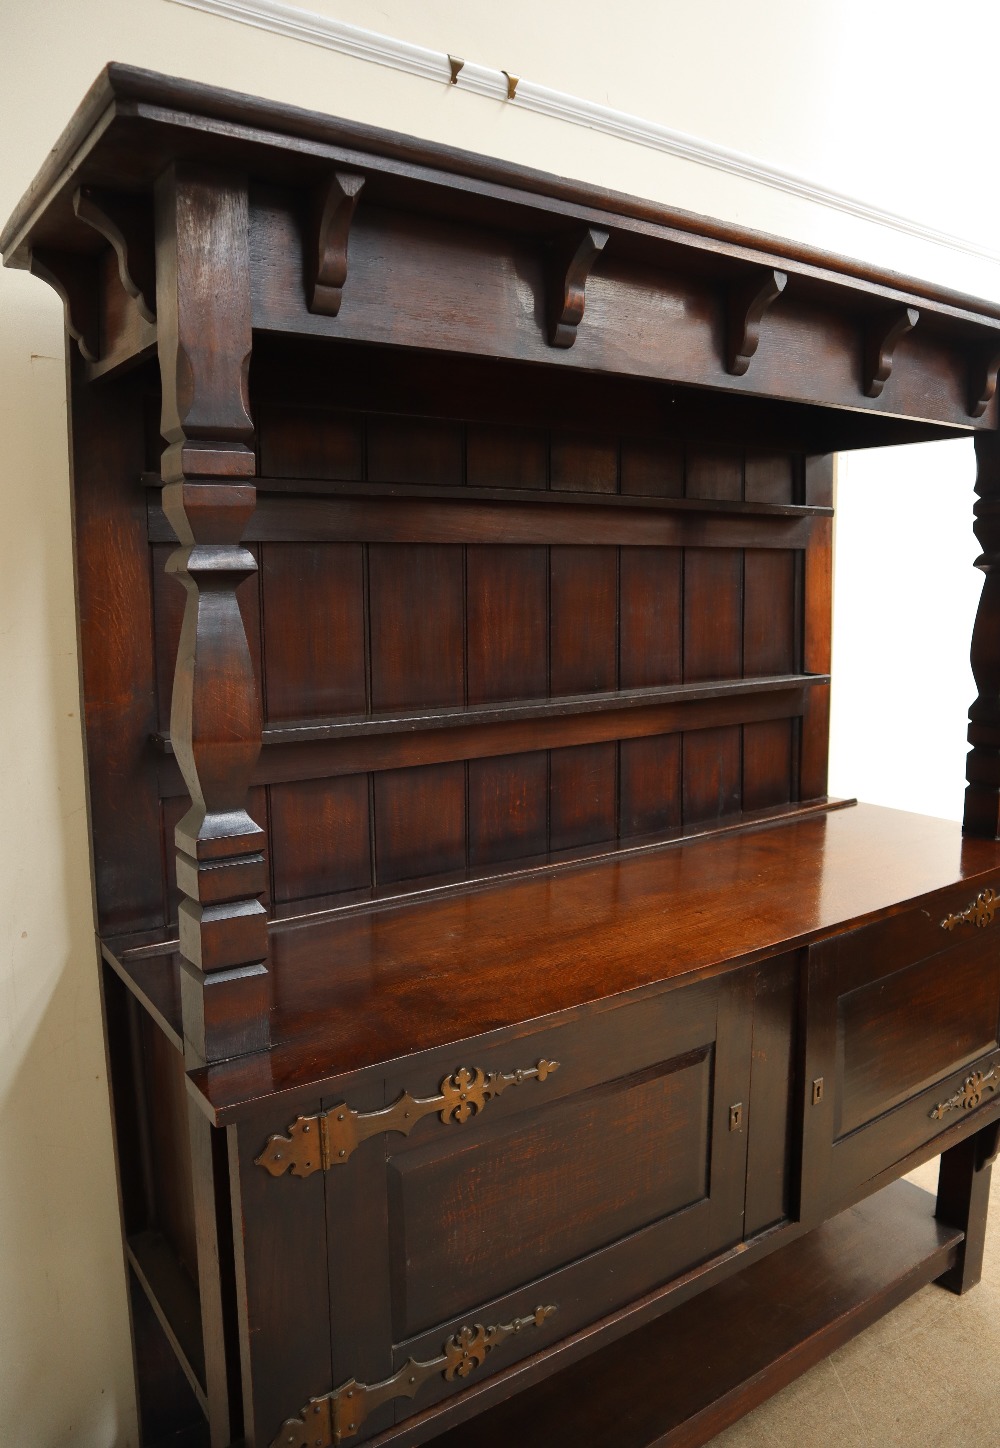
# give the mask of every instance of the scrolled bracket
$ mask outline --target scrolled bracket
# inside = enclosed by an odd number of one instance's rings
[[[983,416],[996,393],[1000,374],[1000,343],[995,343],[975,359],[970,368],[967,412],[970,417],[977,418]]]
[[[125,291],[135,302],[142,317],[148,322],[154,322],[156,315],[156,294],[154,228],[152,209],[145,199],[91,187],[79,187],[73,195],[73,209],[78,218],[105,238],[111,245],[117,257],[120,280]]]
[[[895,349],[899,340],[916,326],[920,315],[919,310],[910,306],[894,310],[878,324],[872,323],[866,331],[865,340],[863,377],[865,396],[872,398],[880,396],[891,374]]]
[[[565,246],[554,248],[550,259],[548,284],[549,318],[549,341],[552,346],[566,348],[573,347],[585,310],[587,281],[594,265],[609,241],[609,232],[599,227],[587,227]]]
[[[464,1124],[482,1112],[487,1103],[507,1089],[533,1079],[542,1083],[560,1067],[558,1062],[540,1059],[534,1067],[503,1073],[463,1067],[443,1079],[437,1096],[419,1099],[404,1091],[390,1107],[374,1112],[358,1112],[341,1103],[318,1115],[298,1117],[289,1127],[287,1135],[272,1134],[255,1163],[277,1178],[287,1172],[300,1178],[344,1164],[363,1141],[374,1135],[391,1132],[407,1135],[423,1117],[437,1113],[443,1124]]]
[[[95,269],[92,259],[78,254],[53,251],[47,248],[31,248],[28,266],[31,274],[48,283],[60,297],[64,305],[66,330],[77,343],[84,360],[95,363],[100,357],[100,330]]]
[[[729,290],[726,301],[726,369],[729,374],[740,376],[746,373],[759,345],[761,323],[766,312],[785,289],[788,278],[785,272],[775,269],[770,269]]]
[[[315,194],[306,270],[308,307],[310,311],[332,317],[338,316],[348,272],[348,245],[351,226],[365,177],[333,169],[325,183]]]
[[[972,903],[964,910],[947,915],[940,923],[942,929],[950,931],[963,924],[971,924],[978,928],[984,928],[990,925],[1000,907],[1000,895],[990,887],[980,893]]]
[[[554,1305],[538,1306],[532,1314],[504,1324],[486,1327],[480,1324],[463,1327],[446,1339],[439,1355],[428,1361],[408,1360],[392,1377],[371,1386],[351,1379],[329,1394],[310,1400],[296,1417],[285,1420],[270,1448],[333,1448],[358,1433],[369,1416],[384,1403],[400,1398],[413,1398],[425,1383],[439,1376],[450,1382],[466,1378],[482,1366],[490,1352],[510,1337],[529,1327],[540,1328],[557,1310]]]

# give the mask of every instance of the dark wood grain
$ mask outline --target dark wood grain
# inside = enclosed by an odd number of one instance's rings
[[[517,1442],[526,1448],[592,1442],[614,1448],[692,1448],[708,1440],[934,1278],[954,1258],[961,1237],[933,1222],[930,1195],[902,1182],[760,1264],[675,1310],[653,1327],[642,1329],[476,1420],[476,1442],[490,1448]],[[421,1439],[436,1448],[462,1448],[470,1429],[462,1426],[445,1435]]]
[[[437,1358],[476,1323],[524,1322],[465,1376],[432,1372],[418,1393],[342,1419],[349,1440],[410,1448],[454,1429],[465,1443],[698,1443],[926,1280],[964,1292],[981,1274],[990,1168],[1000,1134],[1000,985],[990,924],[1000,877],[995,505],[999,309],[717,223],[408,138],[114,66],[93,90],[2,237],[6,257],[57,288],[74,341],[70,372],[83,699],[109,1062],[144,1436],[205,1446],[331,1443],[331,1402],[364,1404],[368,1386]],[[834,451],[974,434],[980,447],[976,528],[987,578],[975,632],[966,827],[827,801]],[[919,1162],[943,1152],[936,1213],[908,1186],[821,1225]],[[365,1139],[343,1158],[329,1146],[350,1112]],[[307,1174],[271,1173],[303,1141]],[[439,1105],[452,1080],[466,1093],[456,1116]]]

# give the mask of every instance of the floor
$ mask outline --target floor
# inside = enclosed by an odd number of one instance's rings
[[[996,1424],[1000,1400],[1000,1170],[994,1169],[984,1280],[965,1297],[957,1297],[931,1284],[766,1403],[712,1441],[712,1448],[888,1448],[935,1448],[963,1444],[1000,1444]],[[911,1179],[930,1191],[936,1189],[936,1161],[914,1173]]]

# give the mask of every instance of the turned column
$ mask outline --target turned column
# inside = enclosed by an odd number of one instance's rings
[[[189,1060],[213,1062],[269,1046],[269,991],[266,914],[259,898],[265,887],[264,833],[247,812],[248,787],[261,744],[261,712],[250,652],[235,590],[257,567],[241,539],[255,507],[253,425],[248,410],[247,377],[252,344],[247,191],[245,181],[228,174],[174,164],[156,186],[157,315],[162,404],[164,508],[181,542],[166,567],[185,587],[187,595],[172,695],[171,739],[192,803],[175,830],[177,882],[182,893],[179,918],[185,1045]]]
[[[983,550],[975,565],[986,574],[972,637],[971,660],[978,695],[970,710],[968,739],[972,747],[967,760],[968,787],[965,795],[964,833],[1000,840],[1000,437],[994,432],[976,434],[975,442],[978,467],[974,532]]]

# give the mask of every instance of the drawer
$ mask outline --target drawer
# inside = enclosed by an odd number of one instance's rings
[[[282,1340],[309,1332],[298,1303],[266,1290],[266,1309],[256,1313],[254,1271],[247,1273],[248,1337],[262,1371],[255,1375],[254,1444],[328,1441],[322,1433],[359,1442],[552,1345],[740,1240],[743,1228],[752,1015],[749,974],[736,973],[543,1030],[402,1064],[379,1088],[321,1104],[327,1116],[326,1171],[313,1164],[305,1177],[280,1170],[290,1148],[303,1160],[303,1135],[283,1119],[249,1135],[240,1150],[247,1260],[273,1276],[283,1251],[274,1229],[293,1234],[292,1257],[302,1257],[302,1233],[311,1232],[316,1259],[308,1291],[319,1334],[330,1342],[325,1380],[276,1374],[271,1350],[283,1352]],[[318,1242],[315,1183],[322,1183],[325,1221],[323,1243]],[[268,1137],[283,1160],[258,1165]],[[294,1225],[297,1192],[306,1210],[298,1232]],[[328,1285],[328,1299],[314,1291],[317,1275]]]
[[[817,945],[809,951],[806,1056],[804,1074],[802,1216],[811,1221],[827,1215],[856,1188],[888,1168],[969,1112],[994,1101],[993,1081],[1000,1087],[1000,1053],[1000,916],[992,923],[993,898],[986,890],[964,886],[945,891],[896,916]],[[980,1093],[963,1085],[978,1072],[986,1078]]]

